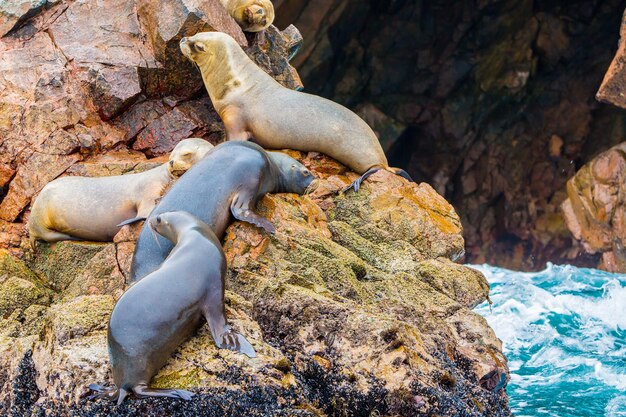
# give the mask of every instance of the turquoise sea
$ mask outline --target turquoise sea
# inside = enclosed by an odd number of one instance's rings
[[[485,317],[503,343],[504,351],[509,360],[511,379],[507,387],[511,408],[516,417],[539,417],[543,416],[566,417],[626,417],[626,275],[612,274],[603,271],[549,264],[545,270],[537,273],[522,273],[484,265],[469,265],[484,273],[490,283],[492,306],[487,303],[482,304],[475,310]]]

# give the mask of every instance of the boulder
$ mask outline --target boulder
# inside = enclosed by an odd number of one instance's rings
[[[626,272],[626,186],[626,144],[622,144],[602,153],[580,169],[567,183],[567,198],[562,205],[562,211],[568,227],[575,239],[579,240],[587,253],[601,255],[602,259],[598,266],[612,272]]]

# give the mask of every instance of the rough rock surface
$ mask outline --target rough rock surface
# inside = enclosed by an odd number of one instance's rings
[[[595,155],[623,141],[626,134],[625,112],[595,100],[595,95],[616,49],[621,17],[626,7],[625,0],[609,0],[536,2],[531,0],[467,1],[444,0],[390,1],[350,0],[275,0],[278,27],[293,23],[302,31],[305,41],[300,53],[293,60],[303,79],[307,91],[333,99],[359,112],[377,130],[392,164],[406,169],[413,177],[431,184],[457,208],[464,226],[468,261],[501,265],[516,269],[541,269],[546,261],[596,265],[597,257],[587,256],[566,229],[559,207],[565,197],[565,182]],[[608,85],[620,85],[622,54],[615,59]]]
[[[596,96],[598,100],[612,104],[622,108],[626,108],[626,97],[624,93],[626,90],[626,68],[625,63],[626,53],[626,11],[620,29],[620,38],[617,52],[608,70],[605,75],[604,79]]]
[[[600,254],[602,257],[598,267],[613,272],[626,272],[626,144],[620,144],[601,154],[584,166],[567,183],[568,198],[564,201],[562,208],[567,225],[575,238],[581,241],[586,251],[591,254]]]
[[[206,326],[183,345],[152,381],[153,386],[187,388],[199,393],[192,402],[129,399],[120,408],[102,400],[90,401],[82,398],[89,382],[111,383],[106,341],[106,323],[115,301],[124,289],[138,225],[120,232],[112,244],[62,242],[54,245],[40,244],[34,254],[28,252],[21,261],[5,251],[0,253],[0,407],[11,415],[126,415],[169,413],[210,416],[263,415],[306,416],[436,415],[509,416],[506,393],[501,389],[509,375],[501,344],[484,319],[470,310],[488,297],[489,287],[481,273],[453,262],[464,254],[460,220],[452,207],[427,184],[413,184],[384,171],[374,174],[359,193],[337,193],[358,175],[320,154],[291,152],[320,178],[318,189],[304,197],[288,194],[266,195],[258,209],[276,225],[277,233],[273,237],[248,224],[236,222],[228,228],[223,242],[229,265],[227,280],[227,315],[233,326],[245,334],[258,352],[256,360],[215,347]]]
[[[110,158],[119,157],[118,165],[132,164],[136,155],[126,162],[123,158],[129,149],[138,150],[149,157],[166,154],[181,140],[188,137],[202,137],[217,144],[223,137],[223,127],[204,90],[199,72],[180,53],[178,42],[183,36],[192,35],[201,30],[220,30],[233,36],[266,71],[289,88],[301,88],[297,72],[287,63],[291,50],[301,37],[295,27],[281,32],[271,26],[263,44],[247,39],[235,21],[228,15],[219,1],[169,0],[165,2],[121,0],[105,1],[78,1],[2,2],[0,8],[0,70],[0,217],[0,246],[19,255],[24,245],[24,223],[27,217],[29,204],[45,184],[63,174],[85,174],[77,164],[92,165],[105,154]]]

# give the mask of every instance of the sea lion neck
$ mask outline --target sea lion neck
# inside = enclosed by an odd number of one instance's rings
[[[227,93],[241,84],[237,76],[236,67],[246,64],[246,57],[237,56],[239,51],[234,51],[228,45],[215,43],[211,49],[211,53],[202,54],[197,61],[204,83],[209,95],[217,110],[220,101],[225,97]]]

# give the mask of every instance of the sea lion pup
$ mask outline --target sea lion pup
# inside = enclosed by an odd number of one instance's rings
[[[276,152],[266,152],[258,145],[248,142],[226,142],[217,146],[175,183],[150,214],[149,219],[165,212],[179,210],[187,211],[209,225],[217,237],[221,239],[232,218],[247,222],[262,228],[271,233],[275,232],[274,226],[265,218],[254,212],[257,202],[267,193],[281,192],[303,194],[312,183],[314,177],[302,164],[287,155]],[[165,259],[172,246],[170,242],[160,237],[154,237],[145,223],[136,244],[130,275],[131,282],[142,278],[158,268]]]
[[[84,177],[72,176],[59,178],[47,184],[42,190],[34,202],[28,222],[31,246],[38,240],[53,242],[68,240],[112,241],[116,233],[120,230],[121,222],[133,217],[146,217],[154,207],[157,200],[170,182],[183,173],[203,157],[214,146],[207,141],[195,138],[182,140],[174,149],[167,163],[142,173],[103,177]]]
[[[226,259],[219,240],[208,226],[187,212],[167,212],[151,218],[149,227],[176,245],[161,267],[127,290],[115,305],[108,324],[108,348],[114,382],[117,388],[106,388],[93,384],[89,388],[99,392],[93,397],[110,398],[120,404],[130,391],[139,397],[169,397],[190,400],[193,393],[178,389],[149,389],[148,385],[152,377],[163,367],[174,351],[198,329],[204,318],[208,324],[214,341],[219,348],[227,348],[255,358],[256,354],[251,344],[241,335],[233,331],[226,323],[224,303],[224,280],[226,272]]]
[[[411,177],[402,169],[389,167],[386,157],[374,132],[359,116],[341,105],[320,97],[285,88],[256,65],[245,53],[233,38],[226,34],[218,32],[204,32],[180,40],[180,48],[184,55],[197,64],[202,74],[205,86],[215,108],[224,122],[228,140],[251,140],[268,149],[290,149],[321,152],[328,155],[362,175],[348,187],[358,191],[363,180],[375,172],[382,169],[398,174],[411,181]]]
[[[221,2],[228,12],[231,15],[244,31],[251,32],[260,32],[270,26],[274,22],[275,14],[273,5],[270,0],[221,0]]]

